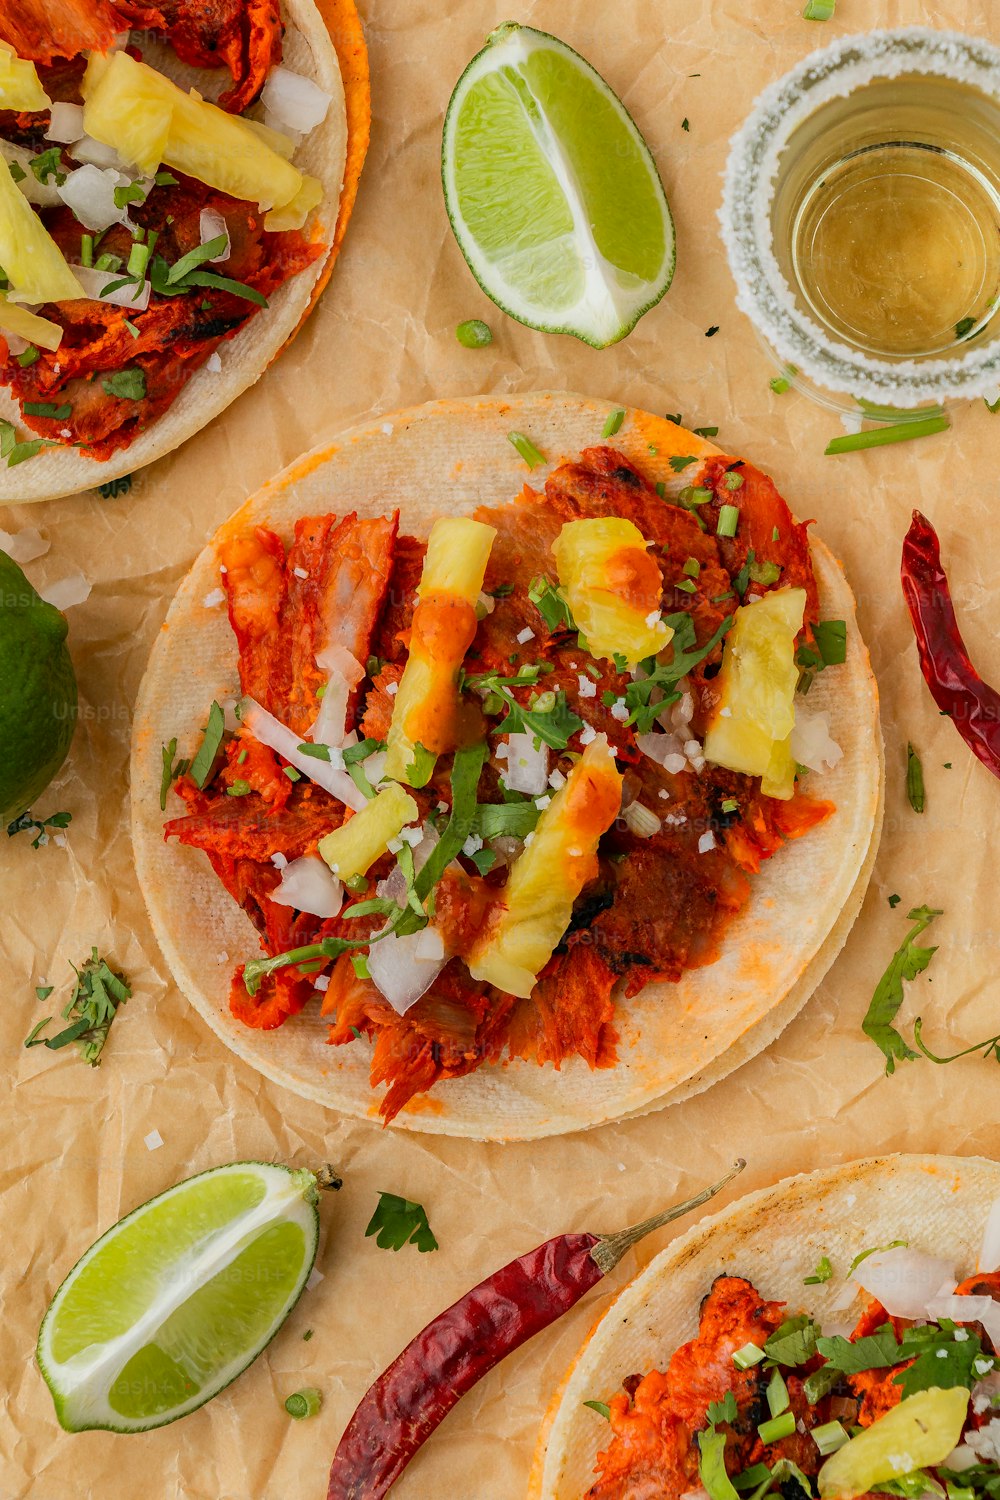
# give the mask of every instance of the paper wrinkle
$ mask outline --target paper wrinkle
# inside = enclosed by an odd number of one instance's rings
[[[952,1052],[996,1031],[994,974],[1000,926],[994,903],[997,788],[924,691],[898,585],[899,547],[914,503],[938,525],[969,650],[985,678],[1000,683],[1000,643],[993,625],[1000,564],[991,541],[1000,488],[1000,421],[979,404],[955,408],[949,435],[873,453],[826,460],[821,451],[840,423],[798,395],[770,392],[773,369],[736,302],[714,222],[728,140],[762,86],[822,42],[855,29],[923,22],[983,34],[990,20],[979,0],[843,2],[827,27],[801,21],[800,3],[661,0],[655,14],[629,0],[613,14],[584,0],[535,0],[516,14],[588,55],[623,97],[656,154],[679,229],[676,283],[625,342],[602,352],[509,321],[476,286],[450,235],[441,194],[438,153],[442,115],[459,74],[509,8],[495,0],[445,8],[425,0],[365,0],[377,119],[357,211],[330,286],[302,336],[250,392],[180,451],[137,476],[129,496],[0,508],[0,530],[40,527],[52,549],[25,566],[37,586],[82,568],[94,591],[69,617],[83,708],[71,759],[34,811],[73,811],[65,849],[1,837],[4,1101],[0,1113],[0,1213],[5,1230],[0,1356],[8,1387],[0,1416],[0,1493],[14,1500],[276,1500],[321,1494],[336,1441],[367,1384],[429,1319],[493,1269],[557,1232],[618,1229],[700,1188],[742,1154],[750,1164],[726,1199],[797,1171],[890,1150],[997,1154],[992,1062],[902,1063],[891,1080],[860,1024],[875,984],[907,930],[906,911],[922,902],[947,908],[923,941],[940,944],[929,970],[908,986],[899,1026],[909,1038],[918,1013],[935,1052]],[[259,485],[305,449],[365,416],[446,395],[513,392],[563,388],[720,427],[719,444],[760,464],[846,565],[880,684],[888,762],[886,828],[872,886],[842,955],[805,1009],[769,1050],[705,1094],[667,1111],[581,1135],[507,1147],[396,1132],[340,1118],[265,1081],[226,1052],[169,982],[137,890],[127,830],[127,746],[134,693],[174,589],[213,530]],[[57,1285],[90,1243],[123,1213],[187,1175],[239,1157],[339,1168],[345,1187],[323,1195],[322,1283],[306,1293],[269,1350],[231,1388],[180,1424],[139,1437],[62,1433],[31,1355],[40,1319]],[[670,1239],[661,1231],[557,1326],[519,1352],[458,1407],[394,1491],[394,1499],[521,1500],[540,1417],[585,1334],[617,1288]],[[72,1053],[20,1047],[33,1023],[67,1003],[71,970],[96,944],[134,983],[97,1070]],[[382,1189],[424,1203],[441,1250],[382,1252],[363,1234]],[[905,801],[905,742],[910,739],[923,758],[928,810],[919,818]],[[305,1384],[323,1391],[322,1413],[293,1423],[281,1402]],[[453,329],[471,316],[488,322],[495,342],[481,351],[462,349]],[[32,993],[42,976],[56,988],[43,1009]],[[157,1128],[165,1145],[151,1154],[142,1139]]]

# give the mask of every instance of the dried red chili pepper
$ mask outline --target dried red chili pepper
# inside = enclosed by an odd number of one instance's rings
[[[698,1195],[634,1227],[612,1235],[581,1233],[556,1237],[500,1269],[432,1321],[417,1335],[365,1394],[342,1436],[330,1472],[327,1500],[382,1500],[410,1460],[459,1399],[504,1357],[564,1314],[644,1236],[708,1201],[746,1166],[741,1159],[724,1178]]]
[[[959,629],[946,575],[941,564],[939,539],[931,523],[916,509],[903,546],[901,572],[902,585],[916,638],[922,672],[938,708],[952,720],[960,735],[979,760],[995,775],[1000,777],[1000,693],[983,681],[972,664]]]

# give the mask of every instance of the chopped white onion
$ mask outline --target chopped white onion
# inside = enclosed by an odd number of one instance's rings
[[[672,733],[650,733],[636,735],[636,744],[642,753],[672,774],[677,774],[686,769],[687,761],[682,744]]]
[[[359,811],[367,805],[367,799],[355,784],[347,772],[331,763],[302,753],[298,747],[302,743],[301,738],[267,711],[251,697],[241,699],[240,718],[257,740],[275,751],[308,778],[355,811]]]
[[[58,196],[70,209],[76,218],[88,231],[101,232],[116,223],[124,223],[128,213],[127,205],[119,208],[114,201],[115,189],[129,186],[130,178],[112,168],[102,169],[92,165],[83,165],[66,175],[64,182],[57,187]]]
[[[624,811],[623,818],[628,827],[638,838],[650,838],[661,831],[661,819],[638,801],[631,803]]]
[[[518,733],[509,735],[507,764],[501,779],[509,790],[522,792],[534,796],[543,794],[548,787],[549,761],[548,747],[540,742],[536,749],[534,734],[529,733]]]
[[[14,534],[0,529],[0,550],[4,551],[11,559],[19,564],[29,563],[46,554],[50,549],[50,543],[42,537],[38,530],[33,528],[23,528]]]
[[[994,1418],[979,1429],[969,1431],[965,1438],[966,1445],[973,1450],[980,1461],[992,1467],[1000,1463],[1000,1419]]]
[[[796,702],[795,719],[790,739],[792,757],[799,763],[816,772],[832,769],[843,758],[843,750],[830,734],[829,715],[825,712],[810,713],[801,702]]]
[[[80,570],[76,569],[69,575],[38,590],[40,597],[48,603],[61,610],[86,602],[92,592],[92,586]]]
[[[988,1274],[1000,1268],[1000,1197],[993,1202],[988,1213],[979,1257],[978,1270]]]
[[[84,134],[84,110],[82,105],[62,102],[56,102],[51,105],[50,124],[44,135],[48,140],[67,144],[75,142]]]
[[[306,855],[291,861],[284,870],[281,884],[269,894],[272,901],[323,919],[335,917],[340,911],[343,903],[343,887],[341,881],[335,877],[323,859],[317,855]]]
[[[387,751],[375,751],[362,762],[362,768],[368,780],[372,787],[377,787],[383,779],[385,766],[387,758]]]
[[[108,293],[104,289],[122,280],[122,272],[98,271],[92,268],[73,265],[72,269],[83,287],[88,299],[100,301],[110,305],[120,306],[135,312],[142,311],[148,307],[151,288],[148,280],[144,280],[141,284],[129,282]]]
[[[962,1443],[954,1449],[944,1462],[944,1467],[955,1472],[961,1472],[977,1465],[981,1461],[975,1451],[966,1444]]]
[[[364,678],[365,670],[349,651],[341,645],[334,644],[326,647],[316,655],[316,664],[328,674],[325,692],[320,702],[318,713],[310,732],[314,741],[329,745],[342,746],[345,737],[347,710],[351,692]]]
[[[124,171],[126,164],[115,148],[84,134],[69,147],[68,153],[75,161],[103,168],[113,168]]]
[[[399,936],[392,934],[372,942],[368,956],[369,975],[379,991],[399,1015],[404,1015],[432,985],[447,962],[443,941],[434,928],[430,927],[419,932]]]
[[[206,244],[220,236],[225,235],[225,245],[221,253],[211,258],[210,264],[220,263],[228,260],[231,254],[231,243],[227,223],[223,215],[213,208],[202,208],[200,215],[200,244]]]
[[[282,66],[272,68],[262,91],[261,98],[268,117],[268,124],[275,122],[304,134],[309,132],[324,120],[331,102],[331,96],[310,79]]]
[[[857,1268],[854,1278],[870,1295],[878,1300],[890,1315],[913,1319],[933,1317],[928,1309],[935,1299],[954,1290],[955,1282],[953,1267],[949,1262],[906,1247],[897,1247],[868,1255]],[[1000,1319],[1000,1304],[995,1306]]]

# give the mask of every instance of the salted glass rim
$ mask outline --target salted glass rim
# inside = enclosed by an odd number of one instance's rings
[[[740,307],[782,359],[826,388],[907,407],[954,397],[992,396],[1000,383],[1000,337],[951,358],[891,361],[870,356],[835,339],[800,308],[779,266],[771,244],[770,213],[779,160],[792,134],[817,108],[868,83],[915,73],[946,77],[975,86],[1000,104],[1000,46],[956,32],[913,26],[848,35],[812,53],[760,93],[744,123],[731,140],[719,218]]]

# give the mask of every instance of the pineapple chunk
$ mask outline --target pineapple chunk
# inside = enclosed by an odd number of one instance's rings
[[[399,781],[412,779],[418,743],[434,757],[457,747],[461,728],[461,704],[457,686],[458,673],[477,627],[476,608],[496,530],[466,517],[438,519],[431,530],[414,612],[408,658],[398,689],[387,741],[388,749],[384,775]],[[433,766],[423,765],[420,784],[426,784]]]
[[[56,245],[2,161],[0,161],[0,262],[10,283],[7,299],[10,303],[20,302],[38,304],[83,298],[86,294]]]
[[[610,659],[616,653],[624,655],[630,666],[659,652],[670,640],[673,632],[660,618],[662,587],[660,571],[644,537],[632,522],[619,517],[601,517],[566,523],[552,546],[561,586],[574,619],[594,656]]]
[[[418,817],[418,808],[413,798],[396,784],[387,787],[345,823],[324,837],[318,844],[318,851],[335,875],[345,882],[365,873],[386,850],[390,841],[398,836],[402,828]]]
[[[795,694],[798,678],[795,657],[795,639],[802,625],[806,596],[802,588],[771,591],[758,601],[739,608],[725,642],[722,667],[716,682],[720,695],[716,712],[704,739],[704,754],[708,760],[733,770],[761,777],[764,794],[786,800],[793,796],[795,768],[789,745],[795,714]]]
[[[467,965],[474,978],[492,984],[503,992],[524,998],[530,996],[537,978],[569,926],[574,902],[585,885],[597,874],[597,849],[600,838],[620,812],[622,779],[606,736],[595,737],[543,813],[529,843],[514,864],[502,895],[506,905]]]
[[[969,1391],[961,1386],[947,1389],[932,1387],[904,1399],[835,1452],[822,1466],[818,1475],[819,1494],[825,1500],[838,1500],[861,1495],[904,1474],[941,1465],[959,1443],[968,1413]]]
[[[92,59],[84,80],[84,122],[87,133],[134,162],[145,174],[153,174],[161,162],[238,199],[256,202],[261,209],[281,210],[281,228],[299,228],[322,197],[322,186],[278,153],[260,131],[192,92],[188,94],[156,70],[119,51],[109,61]]]
[[[4,42],[0,42],[0,109],[21,112],[40,112],[49,108],[52,102],[43,88],[34,65],[31,61],[18,57],[14,49]]]
[[[26,308],[7,302],[5,298],[0,297],[0,332],[10,333],[22,338],[39,347],[54,351],[58,348],[62,340],[64,331],[60,325],[34,314]]]

